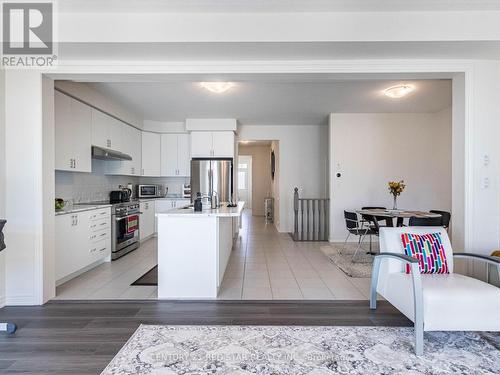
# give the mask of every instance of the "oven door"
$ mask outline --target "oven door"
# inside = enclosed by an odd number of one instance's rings
[[[125,216],[116,218],[114,223],[115,227],[115,237],[114,239],[116,244],[114,252],[118,252],[121,250],[138,242],[139,238],[139,213],[135,213]]]
[[[157,197],[158,193],[158,187],[155,185],[140,185],[139,188],[139,198],[144,198]]]

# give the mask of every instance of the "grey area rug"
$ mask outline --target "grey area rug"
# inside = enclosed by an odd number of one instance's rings
[[[340,243],[333,243],[321,247],[322,252],[329,257],[332,262],[344,272],[347,276],[355,278],[367,278],[371,277],[373,261],[374,256],[372,255],[366,254],[368,250],[368,246],[364,244],[357,254],[353,262],[353,256],[357,248],[357,244],[349,243],[344,247],[344,245]],[[372,246],[372,251],[378,253],[379,249],[378,242],[374,242]]]
[[[416,357],[413,351],[413,328],[399,327],[333,327],[273,326],[169,326],[141,325],[102,373],[106,375],[144,374],[159,375],[182,374],[308,374],[313,375],[336,374],[468,374],[500,374],[499,350],[500,335],[470,332],[430,332],[425,334],[424,356]]]

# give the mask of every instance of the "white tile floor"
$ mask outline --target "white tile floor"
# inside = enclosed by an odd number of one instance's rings
[[[246,210],[243,217],[243,227],[235,244],[221,287],[219,298],[235,300],[246,299],[284,299],[291,300],[314,299],[326,300],[339,299],[350,300],[369,299],[369,279],[349,278],[323,254],[319,247],[329,244],[318,242],[302,243],[294,242],[288,234],[278,233],[273,225],[266,225],[263,217],[251,216],[251,211]],[[142,244],[141,248],[116,261],[103,264],[57,288],[57,299],[154,299],[157,295],[157,288],[148,286],[130,286],[130,284],[150,269],[156,264],[156,254],[157,250],[156,239],[152,239]]]

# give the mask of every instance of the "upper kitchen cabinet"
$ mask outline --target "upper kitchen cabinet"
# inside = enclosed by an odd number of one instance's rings
[[[124,144],[127,140],[124,136],[123,127],[128,125],[96,109],[92,108],[92,145],[108,149],[124,152]]]
[[[146,132],[142,132],[142,176],[152,176],[156,177],[161,175],[161,135],[157,133]]]
[[[196,131],[191,133],[191,153],[192,157],[198,157],[202,158],[211,157],[225,157],[230,158],[234,157],[235,139],[234,131],[222,131],[210,132]]]
[[[161,176],[190,176],[190,157],[191,159],[189,134],[161,134]]]
[[[58,170],[80,172],[91,172],[91,123],[92,119],[90,107],[58,91],[55,91],[55,169]]]
[[[122,134],[122,143],[119,149],[113,149],[131,157],[131,160],[111,160],[106,162],[106,174],[113,175],[140,176],[142,169],[142,132],[134,127],[124,123],[120,123],[120,130]]]
[[[126,140],[121,151],[131,156],[132,160],[128,161],[122,161],[122,169],[121,174],[125,175],[140,176],[142,168],[142,132],[134,127],[124,124],[123,123],[122,128],[123,134]]]

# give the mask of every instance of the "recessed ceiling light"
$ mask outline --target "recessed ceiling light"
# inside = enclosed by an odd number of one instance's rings
[[[392,98],[401,98],[405,96],[411,92],[415,89],[413,85],[405,84],[401,85],[398,85],[390,87],[384,90],[384,94],[389,97]]]
[[[219,94],[223,93],[227,91],[235,85],[231,82],[201,82],[200,85],[204,88],[211,92]]]

